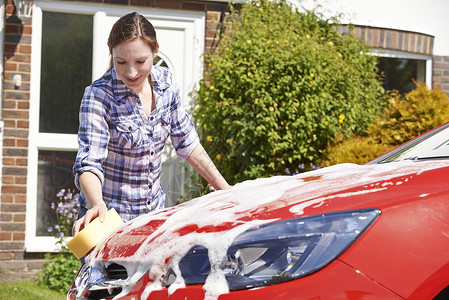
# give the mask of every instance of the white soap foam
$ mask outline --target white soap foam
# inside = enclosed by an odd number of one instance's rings
[[[215,300],[221,295],[229,291],[224,275],[220,269],[220,265],[226,255],[227,250],[237,236],[248,229],[274,220],[255,220],[243,222],[241,219],[263,211],[264,205],[274,209],[283,207],[287,204],[297,204],[289,209],[293,214],[302,215],[306,207],[323,205],[324,201],[337,197],[347,197],[358,194],[373,193],[387,188],[391,185],[381,186],[372,182],[381,181],[387,182],[394,177],[404,176],[412,172],[420,173],[430,169],[449,165],[449,163],[427,163],[406,162],[400,163],[364,166],[352,164],[342,164],[292,176],[279,176],[248,181],[237,184],[230,190],[214,192],[200,198],[189,201],[175,207],[141,216],[127,223],[122,232],[118,232],[119,237],[130,238],[125,235],[154,219],[165,221],[159,228],[150,234],[132,257],[117,256],[117,253],[105,253],[106,249],[98,246],[86,260],[90,265],[102,264],[101,257],[107,254],[113,254],[117,257],[116,262],[126,267],[128,274],[136,274],[114,299],[118,299],[128,293],[134,286],[139,278],[149,270],[150,281],[140,299],[146,299],[152,291],[163,289],[163,280],[170,268],[174,271],[176,278],[174,282],[167,290],[171,294],[185,285],[179,269],[179,262],[192,247],[200,245],[208,249],[211,267],[211,271],[203,288],[206,300]],[[234,224],[232,229],[221,232],[192,232],[181,236],[179,230],[185,227],[194,225],[200,228],[207,226],[218,226],[226,223]],[[352,187],[363,186],[365,184],[371,188],[357,192],[323,196],[322,187],[327,195]],[[294,203],[288,200],[289,195],[294,196]],[[402,182],[407,182],[408,178],[401,178]]]
[[[256,220],[243,222],[238,220],[263,205],[279,199],[287,190],[297,186],[300,180],[291,176],[280,176],[243,182],[234,186],[231,190],[214,192],[202,197],[201,201],[195,199],[168,210],[151,213],[145,216],[141,216],[127,223],[122,232],[116,234],[120,237],[143,225],[147,224],[149,219],[166,220],[159,228],[148,236],[132,257],[119,257],[116,262],[124,266],[130,274],[144,274],[150,269],[149,275],[152,282],[147,285],[140,299],[146,299],[152,291],[163,289],[163,278],[171,268],[175,273],[176,279],[167,292],[172,293],[185,285],[179,270],[179,262],[192,247],[200,245],[208,249],[211,267],[211,271],[204,286],[206,299],[217,299],[219,295],[229,292],[226,280],[220,269],[220,264],[226,256],[227,250],[237,236],[248,229],[274,220]],[[186,226],[195,225],[201,228],[205,226],[217,226],[225,223],[231,223],[235,227],[224,232],[193,232],[182,236],[177,232]],[[99,246],[85,260],[91,265],[101,264],[101,257],[106,254],[105,249]],[[137,276],[129,280],[127,286],[114,299],[118,299],[128,293],[136,283]]]
[[[304,214],[304,209],[313,205],[318,206],[324,205],[324,201],[331,199],[348,197],[357,195],[361,195],[371,193],[377,192],[386,189],[384,188],[379,188],[381,189],[362,190],[364,191],[345,193],[340,194],[324,197],[322,197],[303,202],[300,204],[293,206],[289,209],[290,212],[297,215],[301,215]]]

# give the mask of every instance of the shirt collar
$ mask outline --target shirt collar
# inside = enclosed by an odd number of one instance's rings
[[[151,74],[151,78],[153,89],[154,92],[160,95],[161,95],[171,86],[165,81],[164,79],[163,81],[161,76],[158,76],[159,72],[157,72],[156,67],[153,66]]]
[[[111,82],[113,93],[115,98],[120,104],[124,104],[126,100],[125,99],[126,96],[130,93],[134,94],[135,96],[135,93],[126,86],[122,80],[117,77],[114,66],[110,69]]]

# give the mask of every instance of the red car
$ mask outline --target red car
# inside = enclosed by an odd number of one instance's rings
[[[125,224],[92,251],[87,258],[66,298],[73,299],[289,299],[449,299],[449,122],[403,145],[365,165],[342,164],[292,176],[280,176],[243,182],[226,191],[218,191],[180,205],[142,216]]]

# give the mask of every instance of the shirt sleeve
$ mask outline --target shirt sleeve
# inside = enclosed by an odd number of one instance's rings
[[[109,131],[109,127],[106,120],[105,104],[107,97],[104,91],[98,88],[91,87],[87,87],[81,102],[79,117],[80,127],[79,125],[78,138],[79,148],[73,169],[75,180],[75,184],[79,190],[79,176],[84,172],[89,171],[96,174],[103,186],[104,178],[102,164],[106,158],[108,153]]]
[[[176,83],[172,79],[173,98],[170,109],[171,113],[171,133],[170,133],[172,144],[175,149],[178,156],[186,160],[192,152],[199,143],[199,137],[196,130],[187,113],[183,107],[182,107],[179,89]]]

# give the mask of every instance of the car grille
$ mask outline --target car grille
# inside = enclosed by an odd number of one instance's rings
[[[114,263],[113,263],[106,268],[107,272],[107,278],[111,280],[117,280],[122,279],[124,280],[128,278],[128,275],[125,267],[121,265]]]

